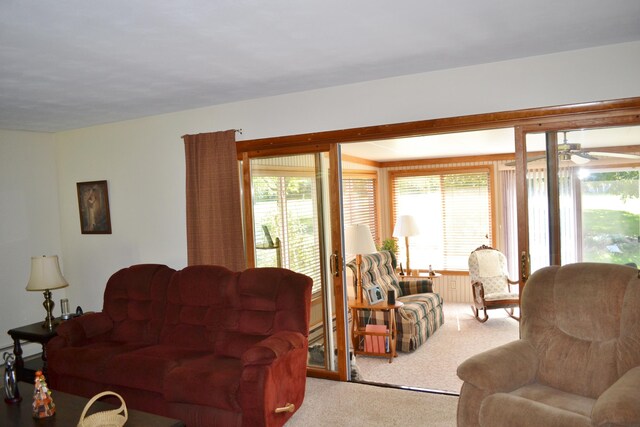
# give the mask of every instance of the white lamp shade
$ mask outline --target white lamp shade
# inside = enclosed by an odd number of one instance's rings
[[[57,256],[44,256],[40,257],[31,257],[31,271],[29,281],[26,288],[27,291],[42,291],[61,288],[68,286],[68,284],[61,273]]]
[[[345,231],[345,250],[348,255],[368,254],[377,252],[369,227],[364,224],[348,225]]]
[[[394,228],[393,235],[395,237],[405,237],[414,236],[419,234],[419,229],[417,224],[413,216],[409,215],[400,215],[397,220]]]

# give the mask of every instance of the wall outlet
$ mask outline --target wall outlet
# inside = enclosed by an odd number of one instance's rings
[[[455,277],[451,277],[450,280],[450,288],[452,289],[456,289],[457,282]]]

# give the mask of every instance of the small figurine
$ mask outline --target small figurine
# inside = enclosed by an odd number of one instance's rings
[[[51,396],[51,392],[48,388],[45,378],[41,371],[37,371],[35,374],[35,380],[32,410],[33,417],[38,419],[53,416],[55,413],[55,405]]]
[[[433,269],[432,270],[432,265],[429,265],[429,276],[435,276],[435,273]]]
[[[5,366],[4,380],[5,402],[9,404],[19,403],[23,399],[20,395],[17,380],[17,378],[14,361],[15,361],[14,355],[7,352],[6,351],[3,355]]]
[[[400,271],[399,275],[402,276],[406,275],[405,274],[402,266],[402,263],[399,263]]]

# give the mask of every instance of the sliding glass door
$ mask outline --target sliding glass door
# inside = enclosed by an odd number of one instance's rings
[[[342,278],[341,230],[339,210],[339,169],[337,146],[323,151],[309,153],[248,157],[243,160],[245,202],[251,209],[245,208],[245,235],[249,265],[257,267],[282,267],[307,275],[313,279],[312,300],[310,322],[308,367],[312,375],[346,380],[345,335],[344,331],[345,317]]]
[[[602,119],[601,122],[586,121],[581,128],[580,122],[550,124],[541,132],[521,128],[517,134],[519,193],[519,249],[521,257],[521,275],[525,280],[530,273],[548,265],[562,265],[577,262],[601,262],[640,265],[640,127],[637,116]]]

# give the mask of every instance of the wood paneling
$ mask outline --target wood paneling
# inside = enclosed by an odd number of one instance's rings
[[[445,304],[448,302],[465,303],[471,304],[473,300],[471,289],[471,282],[468,274],[460,275],[451,275],[444,275],[434,280],[434,292],[440,294],[443,299]]]

